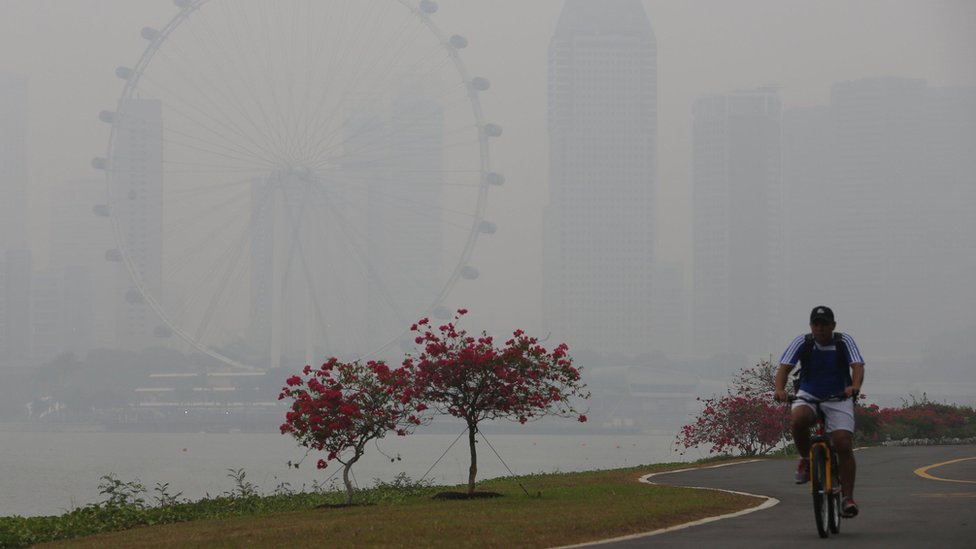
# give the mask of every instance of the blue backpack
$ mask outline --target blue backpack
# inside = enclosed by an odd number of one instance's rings
[[[799,351],[798,360],[799,369],[794,374],[793,384],[794,392],[798,391],[801,382],[804,378],[804,365],[809,363],[810,357],[814,347],[814,337],[812,333],[809,333],[804,336],[804,342]],[[849,386],[852,382],[850,374],[850,367],[848,363],[848,350],[846,344],[842,338],[843,334],[839,332],[833,332],[833,342],[836,350],[837,366],[839,370],[843,373],[846,382]]]

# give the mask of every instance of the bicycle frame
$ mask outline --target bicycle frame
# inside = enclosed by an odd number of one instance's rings
[[[823,449],[826,462],[825,478],[827,492],[831,493],[833,489],[833,483],[835,475],[835,454],[832,443],[825,430],[825,415],[819,403],[815,403],[817,417],[814,426],[814,432],[810,440],[810,450],[807,458],[812,461],[815,451],[818,447]],[[811,488],[816,491],[816,486]]]
[[[840,489],[838,459],[830,438],[826,431],[826,418],[821,403],[831,401],[840,401],[846,399],[846,395],[834,395],[825,399],[815,399],[798,396],[789,397],[790,402],[801,400],[814,406],[816,417],[813,434],[810,439],[809,459],[810,482],[817,528],[820,537],[828,537],[830,533],[839,533],[840,525]]]

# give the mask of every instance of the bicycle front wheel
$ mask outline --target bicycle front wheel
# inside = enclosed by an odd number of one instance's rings
[[[829,528],[831,534],[838,534],[840,530],[841,514],[841,488],[839,476],[838,461],[836,453],[832,452],[829,465],[831,482],[831,488],[828,500]]]
[[[811,452],[811,482],[815,520],[818,533],[821,538],[829,537],[829,516],[828,501],[831,495],[828,490],[827,475],[827,456],[825,450],[822,446],[815,446]]]

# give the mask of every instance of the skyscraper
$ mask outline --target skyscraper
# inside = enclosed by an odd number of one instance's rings
[[[27,153],[28,107],[28,84],[26,78],[13,73],[0,71],[0,197],[0,254],[7,250],[16,249],[24,249],[29,248],[27,215],[28,207]]]
[[[15,360],[28,359],[30,352],[30,291],[31,257],[29,248],[27,214],[28,208],[27,152],[28,106],[27,79],[12,73],[0,72],[0,259],[0,350],[0,358]]]
[[[443,193],[443,155],[444,125],[442,105],[419,87],[406,85],[395,93],[391,106],[387,136],[380,142],[386,144],[374,152],[382,156],[373,160],[389,169],[388,173],[368,180],[368,234],[367,253],[371,267],[381,272],[398,272],[398,277],[367,276],[368,328],[371,335],[370,348],[374,349],[386,343],[420,318],[437,297],[444,274]]]
[[[963,88],[930,88],[923,80],[897,77],[880,77],[841,82],[833,85],[830,105],[788,112],[784,133],[785,153],[786,211],[790,211],[790,307],[795,315],[817,303],[834,303],[843,329],[854,330],[862,347],[874,349],[875,360],[917,360],[932,340],[959,329],[973,331],[972,310],[976,305],[976,294],[969,290],[969,282],[976,273],[976,249],[970,236],[976,228],[971,214],[976,202],[976,94],[976,90]],[[892,336],[903,331],[906,319],[915,325],[910,338]],[[808,260],[816,257],[830,257],[829,263]]]
[[[114,265],[105,261],[104,251],[114,245],[111,229],[104,216],[108,214],[104,181],[88,179],[72,179],[52,189],[50,197],[51,215],[51,240],[49,270],[65,279],[62,309],[63,321],[59,352],[70,351],[82,357],[91,347],[110,347],[115,345],[114,309],[108,305],[117,293]]]
[[[115,126],[115,142],[109,176],[109,191],[113,197],[110,215],[116,218],[122,243],[144,289],[153,296],[160,296],[162,283],[162,232],[163,152],[162,103],[154,99],[129,99],[115,116],[119,118]],[[155,343],[154,329],[162,323],[120,262],[116,327],[119,347],[138,350]]]
[[[543,284],[544,324],[557,338],[578,349],[635,354],[653,350],[653,317],[652,280],[654,245],[654,197],[657,174],[657,94],[656,39],[640,0],[616,0],[610,1],[566,0],[549,51],[549,202],[545,212]]]
[[[0,357],[13,361],[25,361],[30,359],[32,323],[31,308],[32,284],[32,256],[30,250],[24,249],[6,250],[3,259],[3,272],[0,276],[0,285],[3,289],[0,322],[1,337],[0,342]]]
[[[693,157],[694,181],[693,318],[694,346],[697,351],[712,354],[732,353],[745,355],[766,354],[777,340],[772,335],[782,294],[780,268],[781,235],[779,222],[781,182],[780,171],[780,130],[781,108],[777,92],[770,88],[700,98],[694,105],[694,134]]]

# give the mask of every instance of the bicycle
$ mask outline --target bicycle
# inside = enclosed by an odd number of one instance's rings
[[[797,395],[791,395],[788,401],[802,400],[815,406],[816,420],[814,426],[814,433],[810,440],[809,463],[811,487],[817,530],[820,538],[827,538],[831,533],[838,534],[840,530],[841,508],[841,488],[837,454],[825,429],[825,415],[821,407],[823,402],[841,401],[847,398],[843,393],[822,399],[809,398]]]

